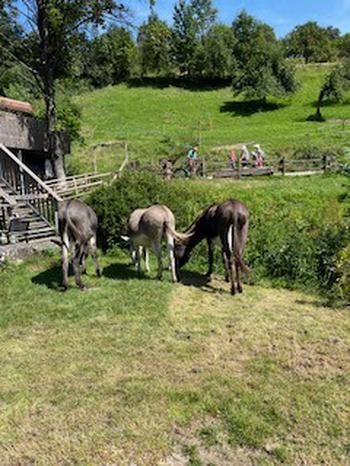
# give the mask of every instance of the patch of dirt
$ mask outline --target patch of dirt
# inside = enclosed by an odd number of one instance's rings
[[[219,431],[215,443],[211,445],[205,445],[205,443],[200,437],[200,433],[203,427],[219,428],[215,419],[203,419],[194,421],[188,428],[176,428],[174,434],[174,438],[176,446],[173,454],[160,463],[159,466],[187,466],[196,459],[199,464],[214,466],[252,466],[257,464],[257,460],[263,456],[266,457],[265,452],[257,450],[239,447],[234,447],[228,444],[228,440],[224,433]]]

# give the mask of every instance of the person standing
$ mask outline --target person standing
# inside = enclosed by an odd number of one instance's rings
[[[229,152],[229,163],[232,170],[234,170],[238,167],[236,167],[237,163],[237,157],[235,149],[231,148]]]
[[[196,174],[197,163],[198,155],[198,148],[197,146],[193,146],[188,152],[187,157],[188,171],[190,175],[191,176]]]
[[[245,144],[242,148],[241,155],[241,164],[243,168],[248,168],[250,158],[250,154],[246,145]]]

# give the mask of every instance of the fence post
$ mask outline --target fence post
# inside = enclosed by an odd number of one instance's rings
[[[205,154],[203,154],[202,172],[202,177],[205,178],[206,178],[206,161]]]
[[[281,174],[284,176],[286,172],[286,168],[285,157],[282,157],[280,160],[280,166]]]
[[[328,155],[324,155],[323,158],[323,170],[325,173],[328,169]]]

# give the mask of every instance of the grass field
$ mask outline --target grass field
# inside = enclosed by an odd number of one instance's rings
[[[81,292],[73,286],[65,295],[56,290],[60,275],[58,256],[39,256],[19,265],[9,264],[0,273],[0,359],[0,463],[6,465],[23,464],[70,464],[167,465],[270,465],[274,464],[343,465],[350,463],[349,425],[350,337],[349,310],[326,307],[317,297],[295,292],[247,286],[244,294],[232,299],[226,285],[219,278],[206,285],[196,272],[187,273],[183,284],[171,285],[168,272],[162,283],[145,276],[139,279],[128,265],[128,258],[120,252],[116,257],[103,257],[103,279],[87,276],[88,291]]]
[[[308,116],[315,113],[315,105],[322,80],[329,67],[308,66],[303,68],[299,68],[297,74],[300,87],[295,95],[282,99],[273,99],[263,108],[253,104],[247,104],[234,97],[230,88],[207,90],[185,89],[177,87],[161,87],[153,86],[135,87],[124,85],[110,87],[84,94],[76,99],[82,110],[83,120],[83,130],[86,146],[74,150],[74,167],[83,170],[92,168],[92,155],[88,147],[95,143],[118,140],[127,140],[130,145],[130,156],[142,160],[161,157],[169,147],[161,141],[168,140],[177,143],[189,144],[201,140],[201,152],[207,152],[218,146],[247,142],[260,142],[270,156],[281,150],[287,153],[295,147],[315,145],[322,145],[330,148],[347,146],[350,134],[349,126],[342,121],[350,118],[350,106],[348,101],[342,105],[329,105],[324,107],[324,115],[328,120],[326,124],[306,121]],[[119,154],[119,163],[122,156],[122,151],[109,152],[105,150],[99,156],[99,169],[111,169],[115,163],[115,153]]]

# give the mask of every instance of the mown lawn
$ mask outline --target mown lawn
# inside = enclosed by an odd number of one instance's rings
[[[176,87],[159,87],[153,86],[135,87],[124,85],[106,88],[83,94],[76,99],[82,110],[83,133],[86,146],[74,149],[74,169],[92,170],[92,154],[88,147],[95,143],[119,140],[128,140],[130,147],[130,156],[142,160],[162,157],[168,147],[161,142],[167,139],[177,143],[191,143],[202,140],[201,151],[206,153],[216,146],[247,142],[261,142],[269,155],[273,155],[279,150],[284,151],[303,145],[347,146],[349,138],[349,127],[341,121],[350,118],[350,107],[348,102],[342,105],[331,104],[324,107],[324,116],[329,120],[326,124],[306,121],[308,116],[315,113],[315,104],[323,78],[328,71],[329,67],[308,66],[303,68],[299,68],[297,74],[300,87],[297,93],[291,97],[270,100],[266,107],[261,108],[255,104],[250,104],[233,97],[232,89],[228,88],[209,90],[184,89]],[[114,168],[116,156],[119,164],[122,157],[122,151],[114,148],[111,152],[104,149],[98,156],[100,170]]]
[[[212,284],[204,284],[197,272],[186,273],[183,284],[171,285],[168,272],[162,283],[148,277],[137,278],[124,254],[103,258],[103,278],[98,280],[91,274],[85,279],[90,288],[83,293],[73,287],[64,295],[57,290],[60,274],[58,256],[39,256],[18,265],[8,265],[1,271],[0,304],[0,464],[30,464],[207,465],[226,465],[273,464],[344,465],[350,463],[349,423],[350,341],[349,310],[328,308],[316,297],[295,292],[247,286],[244,295],[231,298],[225,283],[216,278]]]

